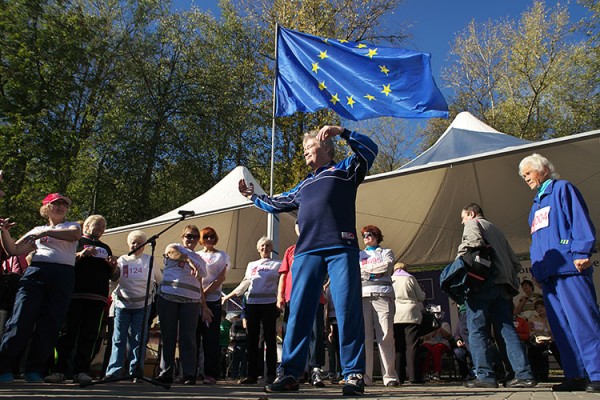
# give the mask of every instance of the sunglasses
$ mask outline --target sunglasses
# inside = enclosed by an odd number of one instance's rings
[[[370,232],[367,232],[363,233],[362,237],[365,238],[370,237],[374,237],[374,234]]]
[[[216,239],[216,236],[215,235],[207,234],[205,235],[203,235],[203,240],[212,240]]]
[[[198,240],[200,236],[199,235],[191,234],[185,234],[184,237],[189,240]]]

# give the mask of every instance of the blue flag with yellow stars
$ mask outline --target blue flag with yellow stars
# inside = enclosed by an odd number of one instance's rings
[[[448,118],[448,107],[431,74],[430,55],[405,49],[378,46],[341,40],[327,39],[278,27],[277,38],[277,59],[275,93],[276,116],[292,115],[295,111],[310,112],[327,107],[346,118],[356,120],[385,116],[408,118]]]

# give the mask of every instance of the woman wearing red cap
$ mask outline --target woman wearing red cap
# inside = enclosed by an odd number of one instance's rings
[[[8,230],[15,224],[7,219],[0,219],[0,235],[2,245],[11,256],[32,253],[32,261],[20,282],[12,317],[7,324],[5,333],[0,344],[0,383],[11,383],[14,378],[11,372],[31,338],[31,346],[25,368],[25,379],[29,382],[42,382],[50,358],[61,326],[65,318],[73,289],[75,256],[77,243],[82,235],[80,226],[75,222],[66,221],[66,215],[71,202],[69,198],[57,193],[51,193],[43,199],[40,215],[49,221],[46,225],[35,227],[15,242]]]

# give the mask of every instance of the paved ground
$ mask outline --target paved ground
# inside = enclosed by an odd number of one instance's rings
[[[302,385],[299,392],[287,394],[271,394],[264,393],[261,386],[244,386],[229,382],[222,382],[214,386],[200,385],[192,386],[174,385],[168,390],[148,382],[139,383],[123,382],[95,385],[82,388],[73,384],[29,384],[19,380],[10,384],[0,385],[0,398],[25,399],[84,399],[88,400],[107,399],[141,399],[145,400],[178,399],[246,399],[259,400],[282,399],[341,399],[341,386],[329,385],[323,389],[315,389],[308,385]],[[467,389],[457,382],[445,382],[422,385],[406,385],[396,388],[386,388],[380,384],[367,388],[364,399],[394,399],[399,398],[433,400],[441,399],[448,400],[600,400],[600,393],[573,392],[555,393],[550,390],[551,384],[545,383],[534,389]]]

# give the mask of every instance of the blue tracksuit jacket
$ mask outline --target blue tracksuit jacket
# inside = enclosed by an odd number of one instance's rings
[[[356,233],[355,199],[359,184],[363,181],[378,152],[377,146],[368,136],[346,130],[341,135],[347,142],[355,154],[338,163],[332,162],[307,175],[307,177],[292,189],[272,198],[266,195],[253,195],[252,199],[257,207],[271,213],[287,212],[298,209],[298,221],[300,233],[296,246],[295,256],[311,252],[336,248],[358,248]]]
[[[595,250],[595,228],[589,216],[587,207],[579,190],[567,180],[553,180],[541,195],[535,197],[533,206],[529,216],[529,222],[532,232],[532,244],[530,250],[533,275],[538,282],[542,282],[549,277],[560,275],[570,275],[579,274],[572,261],[576,259],[589,258]],[[592,275],[594,269],[591,267],[583,271],[583,275]]]

